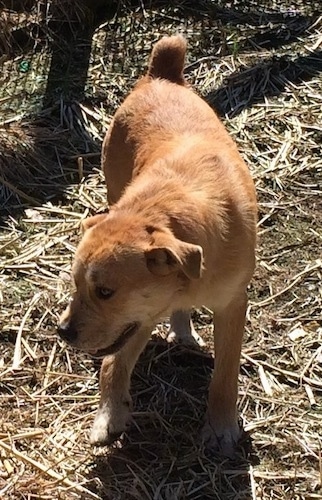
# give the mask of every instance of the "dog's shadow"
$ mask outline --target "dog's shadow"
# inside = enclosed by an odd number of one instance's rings
[[[122,440],[109,448],[95,449],[94,454],[94,461],[89,473],[90,487],[103,498],[134,499],[153,498],[157,499],[210,498],[232,498],[233,492],[238,492],[238,498],[251,498],[251,486],[249,480],[249,463],[244,451],[237,454],[237,458],[230,460],[207,455],[202,446],[200,436],[206,410],[207,394],[213,366],[213,357],[204,351],[171,344],[160,340],[152,340],[140,358],[132,377],[132,393],[134,405],[133,421],[129,430]]]

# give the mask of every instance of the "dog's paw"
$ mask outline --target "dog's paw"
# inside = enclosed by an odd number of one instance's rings
[[[171,330],[167,336],[167,341],[170,343],[174,342],[175,343],[179,343],[184,345],[188,347],[202,347],[206,345],[205,342],[195,330],[194,328],[190,330],[192,331],[191,332],[187,332],[183,333],[183,332],[178,333],[175,331]]]
[[[190,311],[181,310],[177,310],[171,315],[170,320],[170,327],[169,332],[167,338],[168,342],[174,342],[182,344],[191,347],[198,347],[206,345],[203,340],[198,334],[195,329],[192,321],[190,315]]]
[[[116,441],[128,427],[130,419],[130,403],[126,401],[117,405],[117,408],[112,408],[107,405],[105,405],[99,408],[94,421],[90,436],[90,443],[94,446],[102,446],[109,445]]]
[[[233,458],[235,454],[236,448],[242,434],[242,430],[236,421],[234,424],[217,427],[215,423],[211,423],[208,418],[202,430],[202,440],[207,451],[214,453],[219,453],[226,457]]]

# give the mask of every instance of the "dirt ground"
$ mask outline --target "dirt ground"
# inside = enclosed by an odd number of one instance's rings
[[[214,499],[322,499],[322,291],[321,284],[322,262],[322,8],[319,1],[262,2],[258,0],[181,2],[94,2],[95,12],[78,0],[26,1],[0,1],[0,327],[0,497],[6,499],[199,500]],[[189,46],[185,73],[188,80],[221,116],[250,168],[257,187],[259,209],[257,270],[249,289],[249,305],[240,372],[239,411],[247,436],[233,461],[205,453],[200,441],[210,376],[213,366],[211,312],[205,309],[194,311],[195,326],[206,341],[206,347],[198,351],[166,343],[167,324],[158,325],[135,369],[132,382],[134,410],[131,428],[113,447],[90,448],[88,437],[99,399],[97,374],[99,367],[90,357],[70,350],[54,333],[58,318],[70,296],[70,266],[79,235],[80,221],[89,215],[106,210],[106,190],[100,170],[100,145],[114,112],[139,75],[145,71],[152,44],[164,34],[185,33]]]

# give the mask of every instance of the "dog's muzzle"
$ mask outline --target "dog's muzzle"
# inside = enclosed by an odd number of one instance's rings
[[[114,354],[120,350],[128,341],[138,330],[140,325],[139,323],[130,323],[117,338],[109,347],[95,351],[88,350],[90,355],[95,358],[101,358],[110,355]]]

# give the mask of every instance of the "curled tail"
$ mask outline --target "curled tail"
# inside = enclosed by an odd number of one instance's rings
[[[176,35],[178,36],[165,37],[158,41],[154,47],[150,58],[147,76],[153,78],[162,78],[181,85],[185,84],[183,72],[187,42],[181,35]]]

